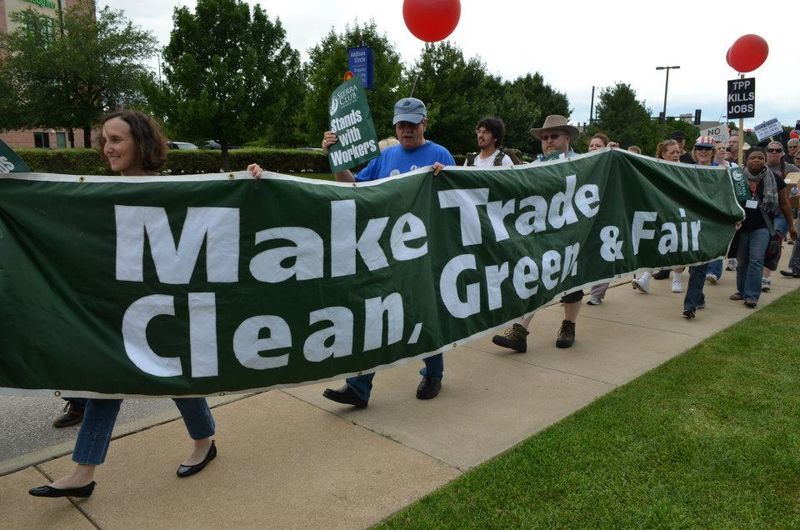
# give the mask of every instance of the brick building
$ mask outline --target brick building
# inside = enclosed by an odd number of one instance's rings
[[[11,14],[28,9],[33,9],[53,18],[55,28],[61,11],[78,3],[82,0],[0,0],[0,32],[7,33],[15,30],[19,26],[11,19]],[[62,129],[38,129],[36,130],[23,130],[0,132],[0,138],[13,148],[28,147],[55,148],[68,148],[67,131]],[[74,129],[76,144],[82,145],[82,130]]]

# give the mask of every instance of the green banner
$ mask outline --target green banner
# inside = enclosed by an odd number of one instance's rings
[[[26,163],[2,140],[0,138],[0,174],[9,173],[25,173],[30,172],[30,170]]]
[[[30,394],[58,391],[65,395],[206,395],[299,384],[372,370],[450,349],[560,297],[563,293],[644,268],[668,267],[704,262],[724,255],[742,214],[727,170],[668,163],[613,149],[562,160],[506,169],[447,168],[436,178],[427,170],[357,185],[273,175],[254,181],[244,174],[161,177],[80,177],[38,174],[0,176],[0,386],[7,392]]]
[[[372,119],[366,94],[358,77],[341,84],[331,95],[329,108],[330,120],[330,130],[337,134],[338,142],[329,148],[329,162],[333,173],[354,167],[375,158],[380,154],[377,136]]]

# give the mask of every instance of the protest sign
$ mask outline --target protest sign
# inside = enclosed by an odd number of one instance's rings
[[[267,174],[257,182],[244,174],[159,177],[86,177],[37,174],[0,176],[0,386],[3,392],[79,396],[166,396],[209,395],[295,385],[366,372],[444,351],[531,312],[568,292],[645,268],[665,268],[706,262],[724,255],[743,212],[735,198],[729,172],[722,168],[674,164],[614,149],[508,169],[447,167],[435,179],[428,169],[366,183],[340,183]]]
[[[330,130],[337,134],[338,142],[329,147],[329,160],[332,172],[334,173],[357,166],[380,155],[378,141],[365,92],[358,76],[341,84],[331,95],[329,108]]]
[[[759,142],[764,140],[773,136],[781,135],[784,132],[780,122],[777,118],[773,118],[773,119],[765,121],[758,125],[754,126],[754,131]]]
[[[700,136],[709,136],[715,139],[716,142],[725,145],[729,142],[730,136],[729,127],[725,124],[719,124],[700,131]]]
[[[741,78],[728,81],[727,106],[727,119],[744,118],[751,118],[755,116],[755,78]]]

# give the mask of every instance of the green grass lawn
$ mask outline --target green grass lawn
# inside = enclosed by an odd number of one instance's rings
[[[509,528],[532,527],[580,528],[591,527],[800,528],[800,291],[795,291],[669,362],[622,387],[398,513],[380,526],[392,528]]]

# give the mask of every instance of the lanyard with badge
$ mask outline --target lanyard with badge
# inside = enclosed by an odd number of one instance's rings
[[[759,200],[758,202],[758,197],[756,193],[758,185],[758,182],[749,182],[750,192],[751,190],[752,197],[745,202],[745,208],[750,209],[754,209],[758,208]]]

